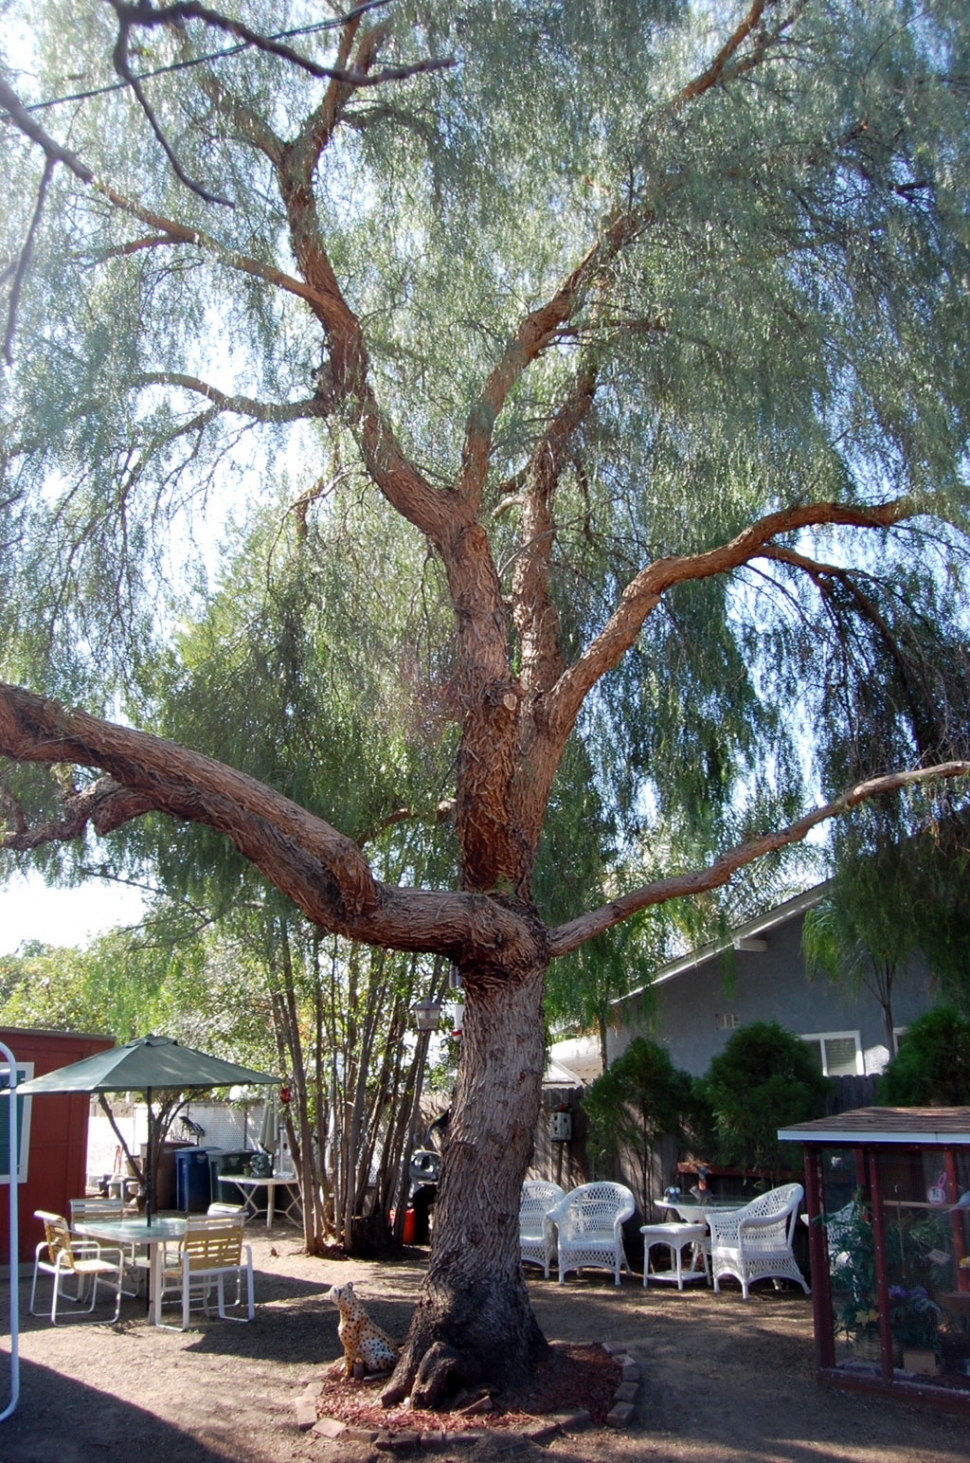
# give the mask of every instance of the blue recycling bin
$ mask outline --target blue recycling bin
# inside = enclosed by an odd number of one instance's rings
[[[176,1176],[176,1207],[184,1213],[205,1213],[212,1201],[210,1156],[222,1150],[210,1147],[190,1147],[175,1150]]]

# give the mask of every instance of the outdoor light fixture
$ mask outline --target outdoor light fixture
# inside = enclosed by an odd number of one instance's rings
[[[411,1008],[418,1032],[432,1032],[437,1029],[442,1009],[441,1004],[428,997],[426,997]]]

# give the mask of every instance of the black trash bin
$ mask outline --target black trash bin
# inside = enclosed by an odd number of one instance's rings
[[[177,1150],[175,1154],[176,1176],[176,1204],[181,1211],[187,1213],[205,1213],[213,1199],[210,1163],[212,1157],[220,1151],[209,1147],[191,1147]]]
[[[232,1175],[248,1175],[255,1150],[221,1150],[210,1153],[211,1191],[213,1200],[232,1203],[245,1203],[246,1194],[232,1183]]]

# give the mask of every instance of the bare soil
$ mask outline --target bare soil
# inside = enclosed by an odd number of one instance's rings
[[[371,1444],[327,1440],[295,1428],[294,1402],[310,1383],[320,1383],[340,1353],[336,1310],[322,1298],[331,1284],[351,1279],[379,1326],[403,1337],[421,1279],[423,1254],[415,1249],[393,1264],[310,1258],[300,1253],[295,1230],[252,1230],[258,1316],[248,1325],[203,1321],[186,1333],[149,1328],[141,1301],[125,1301],[120,1325],[51,1325],[49,1318],[26,1315],[30,1281],[22,1282],[21,1399],[12,1417],[0,1425],[0,1463],[288,1463],[369,1463],[382,1457]],[[537,1278],[529,1283],[538,1319],[551,1341],[585,1344],[624,1341],[642,1366],[642,1379],[634,1424],[622,1433],[596,1428],[539,1446],[508,1428],[483,1428],[481,1440],[453,1451],[468,1463],[553,1463],[951,1463],[970,1458],[970,1424],[964,1419],[870,1397],[816,1388],[810,1302],[798,1291],[759,1286],[746,1304],[737,1290],[662,1289],[626,1279],[618,1290],[608,1275],[591,1272],[562,1286]],[[6,1399],[6,1357],[0,1359],[0,1403]],[[41,1297],[49,1297],[49,1280],[43,1276]]]

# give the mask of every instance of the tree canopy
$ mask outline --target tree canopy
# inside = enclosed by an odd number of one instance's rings
[[[970,16],[955,2],[754,0],[715,6],[654,0],[368,1],[344,15],[256,0],[216,12],[198,4],[12,0],[6,15],[31,22],[0,65],[10,204],[0,224],[7,303],[0,506],[4,848],[60,866],[61,846],[169,876],[225,861],[227,899],[246,897],[253,869],[312,923],[339,936],[452,961],[466,985],[465,1029],[429,1279],[391,1392],[421,1400],[499,1366],[525,1366],[540,1343],[517,1266],[516,1211],[538,1103],[546,968],[671,897],[708,893],[868,797],[967,773],[966,626]]]
[[[970,1101],[970,1020],[951,1006],[939,1005],[924,1013],[912,1023],[903,1035],[898,1051],[880,1078],[878,1092],[879,1101],[894,1106],[967,1105]]]

